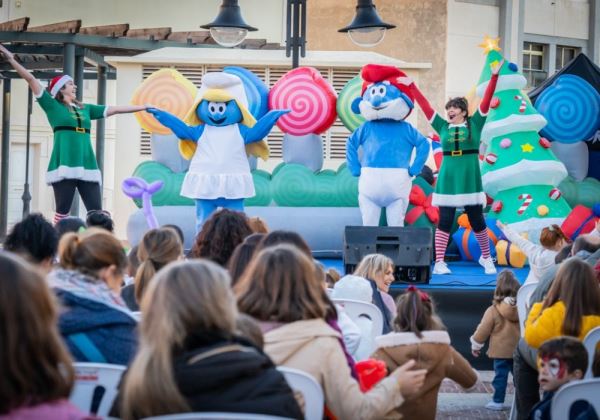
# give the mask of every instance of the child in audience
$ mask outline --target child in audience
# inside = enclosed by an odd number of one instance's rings
[[[516,298],[520,284],[511,270],[503,270],[498,275],[492,304],[485,312],[475,332],[470,338],[473,357],[478,357],[486,341],[490,339],[487,356],[493,360],[495,376],[492,382],[494,389],[493,400],[487,403],[486,408],[492,410],[503,410],[509,371],[512,372],[512,356],[520,336]]]
[[[527,256],[530,268],[525,284],[536,283],[543,277],[544,273],[555,265],[555,257],[558,251],[562,249],[569,241],[558,225],[554,224],[543,229],[540,236],[540,245],[535,244],[523,237],[501,222],[497,220],[497,225],[509,241],[516,245]]]
[[[136,332],[137,322],[119,295],[127,262],[122,245],[113,235],[104,230],[91,228],[79,234],[71,233],[66,234],[59,243],[60,269],[53,270],[48,276],[48,283],[58,297],[62,307],[59,322],[59,329],[72,355],[77,361],[119,364],[126,365],[133,356],[137,345]]]
[[[102,229],[114,234],[114,223],[109,212],[105,210],[92,210],[87,213],[86,221],[87,227],[94,227]]]
[[[133,285],[125,286],[121,291],[121,296],[131,311],[139,311],[139,304],[146,289],[150,281],[161,268],[173,261],[183,258],[183,249],[182,244],[175,230],[171,228],[160,228],[147,231],[138,246],[137,255],[140,264],[136,272]]]
[[[393,371],[389,377],[380,382],[368,392],[363,394],[358,383],[352,376],[342,348],[339,343],[340,333],[331,327],[326,321],[329,308],[328,299],[320,278],[315,275],[314,264],[302,251],[290,245],[284,244],[264,249],[257,255],[236,288],[239,310],[258,320],[262,325],[266,352],[277,364],[301,370],[311,375],[323,388],[326,407],[331,414],[339,419],[379,419],[414,393],[422,384],[425,371],[411,371],[414,360]]]
[[[58,419],[81,420],[88,418],[68,401],[72,389],[75,376],[71,358],[60,337],[57,327],[57,310],[55,302],[42,276],[22,259],[7,253],[0,253],[0,323],[0,420]]]
[[[61,239],[64,234],[71,232],[77,233],[87,228],[86,224],[83,220],[78,217],[72,216],[67,216],[56,223],[54,227],[57,231],[59,240]]]
[[[536,303],[532,306],[525,324],[524,340],[533,348],[538,348],[547,340],[563,335],[575,337],[583,340],[586,334],[592,329],[600,325],[600,289],[591,266],[577,257],[573,257],[563,262],[543,302]]]
[[[383,334],[390,332],[392,328],[393,317],[396,312],[396,307],[393,298],[388,294],[391,283],[394,281],[394,265],[392,260],[387,256],[380,254],[369,254],[363,258],[353,274],[367,279],[371,285],[373,292],[373,304],[379,308],[383,316]]]
[[[243,242],[236,247],[228,263],[228,268],[232,281],[232,287],[238,282],[244,271],[247,267],[255,254],[259,243],[265,235],[261,233],[254,233],[245,238]]]
[[[53,226],[39,213],[35,213],[29,215],[15,225],[4,241],[4,249],[11,252],[18,254],[29,262],[40,268],[45,272],[49,272],[54,262],[58,244],[58,236]]]
[[[390,371],[412,359],[416,360],[416,368],[423,369],[427,372],[424,384],[412,397],[409,401],[405,401],[401,406],[396,406],[396,411],[405,419],[433,420],[436,416],[438,393],[443,378],[450,378],[464,388],[473,388],[477,381],[477,373],[470,365],[450,344],[450,338],[442,322],[436,314],[434,303],[428,294],[411,285],[397,300],[397,312],[393,326],[394,332],[376,338],[377,351],[371,357],[384,361]]]
[[[158,272],[142,299],[141,308],[144,315],[140,324],[141,342],[140,349],[126,375],[111,414],[126,420],[187,412],[225,412],[261,414],[290,418],[301,418],[301,412],[283,376],[261,350],[236,335],[237,311],[228,273],[216,264],[205,260],[194,260],[173,263]]]
[[[534,406],[529,416],[530,420],[550,420],[552,400],[555,393],[562,386],[572,381],[582,379],[586,372],[588,361],[588,355],[586,349],[580,341],[571,337],[559,337],[545,342],[539,347],[537,356],[538,368],[538,381],[544,394],[542,400]],[[570,409],[570,418],[574,418],[589,408],[588,403],[576,401]]]

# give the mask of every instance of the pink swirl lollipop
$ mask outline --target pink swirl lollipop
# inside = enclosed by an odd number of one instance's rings
[[[291,70],[287,73],[274,85],[269,94],[269,109],[290,109],[291,112],[279,118],[277,125],[283,132],[300,136],[312,133],[319,134],[327,130],[334,123],[336,116],[336,108],[337,94],[331,85],[323,79],[319,71],[311,67],[302,67]]]

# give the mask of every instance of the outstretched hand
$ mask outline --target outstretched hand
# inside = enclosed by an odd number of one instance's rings
[[[491,64],[490,64],[492,75],[498,75],[505,61],[503,58],[501,61],[497,62],[497,61]]]
[[[9,61],[14,59],[14,55],[2,44],[0,44],[0,52],[8,62]]]

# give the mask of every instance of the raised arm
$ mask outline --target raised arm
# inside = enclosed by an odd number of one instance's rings
[[[422,93],[415,83],[411,79],[411,82],[409,86],[413,94],[416,101],[430,123],[432,121],[436,113],[436,112],[426,98]]]
[[[36,97],[40,96],[43,90],[41,83],[26,69],[19,63],[15,60],[14,56],[4,45],[0,44],[0,51],[4,56],[7,61],[15,70],[19,75],[22,78],[28,83],[33,93]]]
[[[154,108],[146,108],[146,111],[150,113],[163,125],[171,130],[179,139],[197,141],[200,137],[204,128],[203,124],[193,127],[189,126],[174,115],[164,111]]]
[[[259,120],[258,120],[254,126],[243,133],[244,140],[245,144],[256,142],[261,140],[267,136],[277,121],[281,116],[290,112],[290,110],[271,110],[266,114]]]
[[[146,111],[147,109],[152,108],[148,105],[126,105],[122,106],[108,106],[107,108],[106,115],[107,117],[118,114],[131,113],[142,111]]]
[[[487,115],[490,106],[491,100],[495,91],[498,79],[498,75],[501,68],[504,63],[504,60],[499,62],[491,65],[492,75],[490,80],[487,86],[482,100],[479,105],[479,112],[483,115]]]

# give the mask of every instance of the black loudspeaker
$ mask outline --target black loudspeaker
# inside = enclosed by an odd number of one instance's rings
[[[343,260],[346,273],[352,273],[365,255],[376,253],[385,255],[393,260],[395,267],[395,279],[400,282],[425,284],[429,282],[431,269],[433,242],[432,230],[428,228],[410,227],[380,227],[346,226],[344,234],[344,251]]]

